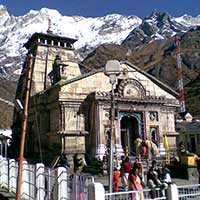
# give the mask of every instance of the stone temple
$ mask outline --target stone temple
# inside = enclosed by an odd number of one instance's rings
[[[16,94],[16,99],[19,99],[23,104],[26,90],[26,74],[27,68],[31,67],[32,71],[30,95],[27,130],[25,148],[25,158],[37,161],[41,159],[46,163],[51,165],[54,159],[64,151],[70,159],[76,153],[81,156],[86,155],[101,158],[105,155],[110,133],[111,85],[109,81],[109,77],[104,74],[104,66],[99,69],[92,68],[79,63],[78,62],[73,45],[77,40],[56,35],[50,33],[35,33],[24,46],[28,49],[28,55],[33,54],[33,64],[29,66],[26,60],[24,63],[22,73],[20,77]],[[114,136],[115,150],[116,155],[120,156],[126,153],[131,154],[135,152],[134,142],[137,138],[146,139],[150,139],[158,145],[163,142],[163,136],[166,135],[171,148],[176,146],[175,116],[178,106],[179,108],[178,94],[168,86],[134,65],[126,61],[120,61],[120,73],[114,86],[114,92],[115,114],[114,122],[115,130]],[[12,128],[13,132],[13,140],[11,144],[13,151],[13,155],[18,155],[17,149],[19,149],[22,116],[21,113],[15,110]]]

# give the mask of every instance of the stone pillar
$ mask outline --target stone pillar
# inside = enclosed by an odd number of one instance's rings
[[[167,200],[178,200],[179,199],[178,194],[178,189],[176,185],[177,184],[170,184],[167,189]]]
[[[0,185],[3,189],[4,186],[4,188],[8,188],[8,180],[9,182],[8,178],[9,180],[8,173],[8,163],[7,159],[1,156],[0,157],[0,170],[1,174],[0,179]]]
[[[30,190],[29,183],[32,184],[30,178],[30,173],[31,171],[30,166],[27,161],[23,161],[23,174],[22,181],[21,185],[22,183],[21,195],[21,199],[29,199],[27,198],[31,196],[30,194]]]
[[[11,192],[16,193],[17,179],[17,169],[18,163],[13,159],[9,159],[9,188],[8,186],[9,192]]]
[[[36,165],[36,170],[35,174],[36,184],[37,193],[36,200],[46,199],[45,198],[45,182],[44,169],[44,165],[40,163],[39,163],[37,164]]]
[[[67,189],[68,183],[67,184],[68,179],[67,175],[67,171],[64,167],[60,167],[57,169],[58,185],[58,199],[68,199],[68,193]]]
[[[103,184],[99,183],[92,183],[88,185],[88,200],[105,200],[105,190]]]
[[[63,104],[61,104],[61,118],[59,126],[61,126],[58,128],[62,131],[65,131],[65,108]]]
[[[96,135],[96,157],[102,159],[105,154],[106,146],[105,148],[104,139],[104,133],[103,118],[104,120],[103,113],[104,115],[103,109],[103,105],[99,105],[99,104],[100,103],[96,104],[95,115],[96,120],[95,118]]]
[[[121,135],[120,128],[120,119],[119,119],[115,121],[115,145],[116,155],[119,159],[123,154],[124,156],[124,152],[121,144],[121,137],[120,133]]]

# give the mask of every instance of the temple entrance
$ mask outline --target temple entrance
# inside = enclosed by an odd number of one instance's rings
[[[140,137],[139,130],[139,124],[137,118],[133,116],[129,115],[128,116],[124,116],[122,117],[120,122],[121,132],[121,144],[125,154],[128,155],[135,155],[135,151],[134,142],[136,138]]]

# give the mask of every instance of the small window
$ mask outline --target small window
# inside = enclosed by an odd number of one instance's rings
[[[45,39],[44,38],[40,38],[40,44],[45,44]]]
[[[63,47],[64,47],[64,42],[60,42],[60,46]]]
[[[54,41],[54,45],[57,46],[58,46],[58,41]]]
[[[67,46],[68,48],[72,48],[72,45],[68,42],[67,41]]]
[[[51,40],[47,40],[47,44],[50,45],[51,45]]]

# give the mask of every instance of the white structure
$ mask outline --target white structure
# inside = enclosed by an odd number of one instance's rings
[[[7,129],[8,130],[2,129],[0,129],[0,155],[6,157],[7,157],[7,152],[8,146],[10,142],[12,131],[13,130]]]

